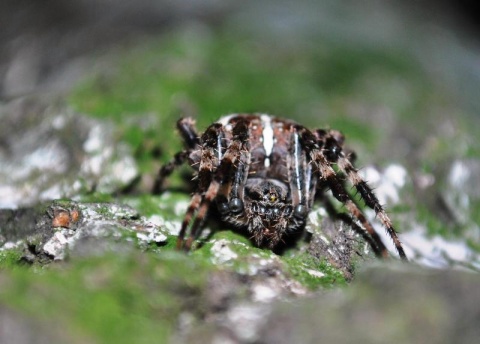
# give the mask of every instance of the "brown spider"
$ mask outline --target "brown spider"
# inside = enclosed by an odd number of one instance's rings
[[[181,227],[177,243],[178,248],[189,250],[193,242],[199,235],[211,204],[215,201],[222,220],[236,227],[246,228],[257,245],[275,248],[284,237],[302,230],[315,199],[315,191],[329,188],[332,193],[363,226],[363,234],[368,238],[374,252],[379,256],[388,257],[387,249],[378,234],[345,189],[344,182],[345,176],[356,189],[368,207],[372,208],[388,232],[401,258],[407,260],[405,253],[391,222],[372,190],[359,175],[343,149],[344,137],[339,131],[318,129],[312,131],[292,121],[261,114],[234,114],[220,118],[218,122],[211,124],[201,136],[197,135],[194,119],[182,118],[177,123],[177,127],[185,142],[185,149],[177,153],[172,160],[161,168],[154,187],[154,192],[159,193],[163,181],[178,166],[187,161],[198,173],[198,187],[192,198]],[[190,227],[186,241],[185,235]],[[335,172],[334,165],[339,172]]]

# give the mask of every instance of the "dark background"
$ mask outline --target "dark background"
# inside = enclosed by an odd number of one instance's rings
[[[0,100],[27,94],[36,90],[62,90],[82,72],[79,57],[109,48],[113,45],[147,34],[158,34],[187,21],[199,21],[210,26],[220,25],[231,18],[237,12],[249,7],[255,6],[255,2],[223,1],[159,1],[143,0],[132,2],[125,2],[106,0],[81,0],[67,3],[61,0],[4,0],[0,4]],[[407,1],[391,0],[382,2],[371,1],[364,3],[374,13],[379,6],[388,8],[402,18],[440,27],[447,30],[452,30],[452,34],[478,43],[480,30],[480,24],[475,9],[475,2],[467,0],[453,1],[444,0],[436,1]],[[348,8],[353,2],[344,0],[344,7]],[[309,4],[309,0],[298,2],[298,6]]]

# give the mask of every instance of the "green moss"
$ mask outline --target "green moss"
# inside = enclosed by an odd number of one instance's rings
[[[319,260],[306,254],[298,253],[297,254],[288,256],[282,258],[283,262],[287,265],[287,269],[292,276],[302,284],[312,290],[320,288],[330,288],[334,286],[339,286],[346,285],[346,281],[342,272],[334,267],[329,263],[327,261]],[[318,273],[322,274],[322,276],[316,275]]]
[[[11,248],[13,249],[4,249],[0,250],[0,270],[7,269],[11,269],[16,267],[19,265],[22,254],[21,249],[15,248]]]
[[[77,333],[88,338],[96,338],[95,342],[110,343],[139,343],[166,342],[173,329],[180,311],[185,308],[194,313],[203,313],[203,304],[201,294],[208,270],[206,266],[183,255],[155,255],[135,253],[131,255],[110,255],[72,262],[61,269],[52,268],[43,270],[39,275],[28,269],[19,269],[0,273],[0,279],[4,282],[0,291],[0,302],[58,327],[65,327],[71,333]]]
[[[148,217],[154,215],[158,215],[167,220],[181,220],[184,214],[179,209],[185,208],[185,210],[190,198],[188,194],[176,192],[166,192],[159,196],[155,196],[147,194],[142,195],[138,197],[128,197],[122,198],[122,202],[131,206],[137,210],[142,215]]]
[[[98,203],[96,207],[95,206],[95,211],[100,215],[106,218],[106,219],[115,217],[116,215],[117,214],[113,213],[111,208],[106,204]]]
[[[225,240],[229,243],[229,248],[239,255],[238,259],[232,260],[233,269],[237,271],[239,267],[243,267],[245,263],[245,259],[252,254],[252,250],[260,250],[252,246],[251,242],[244,236],[234,232],[230,230],[216,230],[211,236],[208,241],[203,242],[191,253],[195,256],[201,257],[204,259],[211,260],[213,256],[212,248],[215,242],[221,240]]]
[[[330,288],[334,286],[345,285],[346,281],[342,272],[334,267],[329,263],[325,261],[321,261],[305,253],[301,253],[298,249],[289,250],[284,256],[278,256],[270,250],[257,248],[246,237],[231,231],[226,230],[218,232],[213,235],[212,239],[193,252],[192,255],[204,259],[210,260],[214,258],[212,254],[212,247],[214,242],[225,239],[229,248],[239,256],[228,262],[227,267],[241,274],[251,272],[251,267],[259,259],[277,259],[284,263],[287,273],[302,284],[312,290],[323,288]],[[323,277],[316,274],[323,274]],[[256,261],[252,263],[252,258]]]

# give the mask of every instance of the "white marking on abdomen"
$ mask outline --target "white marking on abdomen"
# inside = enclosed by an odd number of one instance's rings
[[[270,165],[270,156],[273,150],[274,142],[274,134],[270,116],[266,115],[261,115],[260,118],[262,122],[263,129],[262,133],[263,141],[262,140],[266,155],[265,162],[264,160],[265,167],[269,167]]]
[[[232,118],[238,116],[238,114],[232,114],[221,117],[217,122],[218,123],[220,123],[227,131],[231,131],[232,129],[232,125],[230,124],[229,123]]]

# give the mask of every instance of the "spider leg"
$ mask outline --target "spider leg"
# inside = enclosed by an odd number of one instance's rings
[[[357,169],[352,165],[348,159],[344,157],[343,153],[341,153],[338,160],[337,164],[340,169],[345,174],[356,189],[367,206],[374,210],[376,214],[386,229],[394,244],[399,255],[403,260],[407,260],[406,254],[390,219],[370,187],[368,186],[367,182],[362,179],[358,173]]]
[[[231,183],[230,191],[229,196],[229,207],[233,212],[237,213],[243,210],[243,205],[241,200],[243,199],[245,185],[248,174],[250,161],[250,155],[249,148],[245,143],[242,143],[243,148],[239,153],[238,161]],[[226,191],[230,182],[231,181],[224,181],[226,186],[225,191]]]
[[[312,204],[314,197],[316,184],[316,180],[311,179],[312,166],[308,164],[306,156],[301,144],[299,135],[295,127],[291,135],[291,142],[289,155],[287,155],[288,177],[290,188],[293,213],[293,222],[289,227],[300,228],[302,224],[303,224]]]
[[[305,156],[302,152],[301,146],[299,142],[299,137],[297,132],[293,131],[291,139],[291,146],[292,148],[290,154],[287,158],[287,162],[289,166],[289,175],[292,204],[294,208],[294,215],[304,216],[308,211],[304,194],[305,188]]]
[[[231,171],[237,168],[239,164],[243,164],[241,161],[244,153],[249,151],[248,142],[249,134],[247,121],[238,121],[235,125],[232,131],[233,135],[232,141],[227,148],[217,168],[205,194],[202,198],[201,203],[197,206],[198,210],[193,221],[189,235],[183,247],[186,251],[190,250],[192,244],[199,234],[200,229],[207,215],[211,203],[217,196],[222,185],[229,181]],[[184,222],[179,237],[180,248],[182,247],[183,237],[185,233],[188,223]],[[235,200],[233,198],[230,203]]]
[[[215,152],[218,142],[222,142],[223,136],[220,124],[213,124],[206,130],[201,139],[200,159],[198,177],[198,184],[196,192],[193,195],[183,221],[181,227],[177,240],[177,249],[184,248],[184,238],[190,223],[201,204],[205,193],[211,182],[211,175],[217,168],[219,160],[218,157],[219,154]]]
[[[363,237],[363,238],[370,246],[374,252],[377,257],[381,257],[382,253],[379,248],[377,242],[376,243],[366,230],[361,227],[354,221],[353,222],[352,217],[347,215],[346,213],[338,212],[337,211],[331,201],[327,197],[323,197],[322,200],[328,214],[335,219],[338,219],[342,221],[353,228],[353,230]]]
[[[392,240],[401,259],[407,260],[404,250],[391,221],[372,190],[364,180],[360,176],[357,170],[345,155],[343,148],[344,137],[339,131],[331,130],[327,132],[323,131],[324,132],[316,131],[317,137],[323,138],[325,157],[328,163],[335,163],[338,167],[346,176],[359,193],[367,206],[374,210],[377,216],[383,224]],[[355,205],[356,206],[351,209],[357,212],[358,206]],[[363,213],[361,217],[365,218]],[[370,225],[372,229],[374,228]]]
[[[162,190],[163,183],[166,178],[172,174],[175,169],[183,164],[188,158],[190,151],[188,150],[185,150],[178,152],[174,155],[173,159],[161,167],[156,177],[152,191],[153,194],[156,195],[160,194]]]
[[[197,148],[197,145],[201,143],[195,127],[195,121],[190,117],[185,117],[187,118],[182,118],[177,121],[177,128],[182,136],[187,149],[191,150]]]
[[[326,180],[327,184],[331,191],[334,197],[339,201],[344,204],[347,209],[355,218],[359,220],[362,225],[368,233],[372,238],[381,253],[382,257],[388,257],[388,252],[383,242],[371,224],[366,218],[363,213],[357,205],[351,198],[342,183],[338,179],[338,177],[330,166],[324,169],[322,176]],[[324,163],[328,163],[325,159]]]
[[[371,236],[382,256],[387,257],[388,252],[383,242],[371,224],[366,218],[363,213],[349,195],[344,186],[342,181],[335,172],[331,165],[330,159],[332,155],[341,152],[341,147],[333,147],[339,149],[332,149],[328,151],[325,147],[329,148],[330,143],[328,135],[326,131],[321,130],[315,131],[316,136],[303,127],[302,140],[310,152],[310,156],[313,163],[317,169],[317,173],[330,189],[334,197],[339,201],[344,204],[348,211],[357,219],[358,219],[367,232]],[[323,151],[327,151],[325,156]],[[340,135],[342,135],[338,132],[334,132]],[[374,250],[376,249],[372,246]]]
[[[198,148],[200,141],[197,132],[195,128],[195,122],[192,118],[188,117],[186,118],[182,118],[177,121],[177,128],[183,139],[184,143],[186,147],[185,149],[175,154],[172,160],[162,166],[158,173],[153,186],[152,191],[153,194],[160,194],[164,180],[177,168],[183,164],[189,157],[191,152],[196,148]]]

